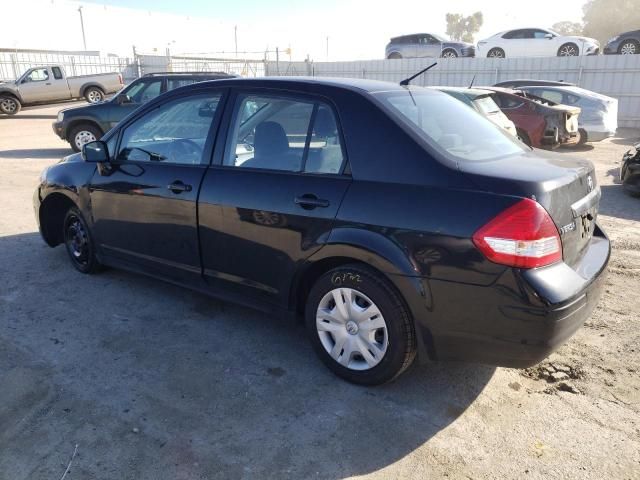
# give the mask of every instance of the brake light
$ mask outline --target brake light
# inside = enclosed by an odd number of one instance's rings
[[[561,261],[562,257],[562,249],[559,233],[554,223],[546,210],[538,203],[529,199],[524,199],[502,212],[477,231],[472,238],[477,248],[492,262],[519,268],[532,268],[544,266]]]
[[[123,78],[121,74],[118,74],[118,77],[120,85],[123,85]]]

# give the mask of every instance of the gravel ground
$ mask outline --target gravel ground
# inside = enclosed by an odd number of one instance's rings
[[[414,367],[396,382],[379,388],[355,387],[336,378],[316,359],[301,327],[277,318],[213,300],[174,286],[115,270],[87,277],[73,271],[62,248],[48,249],[37,234],[30,200],[41,170],[71,150],[52,133],[50,125],[58,110],[69,105],[27,109],[14,117],[0,117],[0,440],[0,479],[61,479],[82,479],[387,478],[511,478],[640,479],[640,201],[624,195],[616,174],[623,151],[640,137],[637,131],[622,130],[619,137],[573,153],[593,160],[603,192],[600,222],[612,239],[614,247],[605,295],[591,319],[566,345],[539,366],[524,371],[475,365],[435,363]]]

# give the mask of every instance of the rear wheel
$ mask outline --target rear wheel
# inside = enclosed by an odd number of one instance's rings
[[[504,50],[500,48],[493,48],[488,52],[487,57],[490,58],[506,58],[506,56]]]
[[[628,40],[623,42],[619,49],[619,53],[623,55],[631,55],[640,53],[640,45],[637,41],[633,40]]]
[[[442,58],[457,58],[458,56],[457,52],[454,49],[448,48],[444,50],[443,51],[441,55]]]
[[[314,349],[326,366],[339,376],[351,382],[366,385],[377,385],[393,380],[408,368],[414,360],[416,352],[416,341],[411,317],[403,301],[386,279],[372,270],[360,265],[347,265],[329,271],[317,280],[308,297],[305,313],[307,331]]]
[[[81,213],[76,207],[72,207],[68,211],[64,219],[63,230],[64,241],[66,249],[72,264],[79,271],[86,274],[98,272],[102,267],[95,256],[95,245],[92,239],[90,231]]]
[[[402,57],[402,55],[400,53],[394,52],[390,54],[389,53],[388,59],[401,59]]]
[[[573,43],[566,43],[560,47],[557,53],[557,56],[561,57],[578,56],[579,54],[579,49],[577,45]]]
[[[90,87],[86,89],[84,96],[87,101],[92,104],[98,103],[103,101],[105,94],[100,88],[96,87]]]
[[[4,95],[6,96],[0,96],[0,112],[9,115],[14,115],[18,113],[21,109],[21,104],[19,100],[12,96]]]
[[[98,128],[93,125],[87,124],[80,124],[71,129],[68,139],[72,149],[76,152],[80,152],[85,144],[98,140],[102,137],[102,132]]]

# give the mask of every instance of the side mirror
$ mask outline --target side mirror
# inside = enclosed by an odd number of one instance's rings
[[[545,39],[549,39],[550,40],[554,38],[554,36],[552,34],[548,33],[544,36]]]
[[[128,95],[124,94],[120,94],[115,97],[115,99],[117,104],[120,105],[133,102],[132,101],[131,99]]]
[[[82,157],[86,162],[95,163],[100,163],[109,162],[110,160],[107,144],[102,141],[94,141],[88,143],[83,146],[82,151]]]

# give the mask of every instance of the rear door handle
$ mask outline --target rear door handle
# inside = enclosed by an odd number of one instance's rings
[[[178,194],[184,192],[189,192],[192,190],[192,186],[190,185],[185,184],[181,181],[177,180],[179,181],[175,181],[166,187],[174,193]]]
[[[295,203],[300,206],[304,209],[309,210],[319,207],[324,208],[328,207],[331,203],[325,199],[319,199],[316,195],[310,194],[305,194],[294,199]]]

